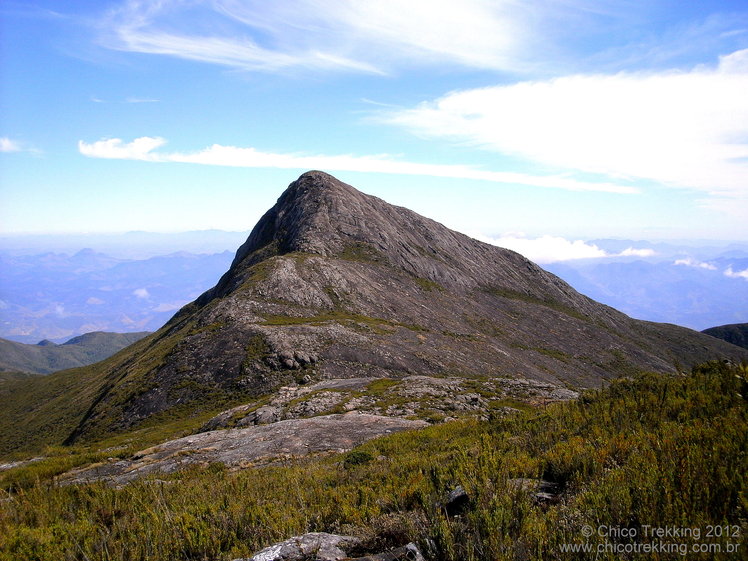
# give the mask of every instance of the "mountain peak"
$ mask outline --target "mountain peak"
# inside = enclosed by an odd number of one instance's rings
[[[94,400],[66,442],[124,429],[175,407],[194,407],[230,395],[264,395],[293,383],[360,378],[434,376],[513,378],[520,376],[562,389],[566,386],[597,387],[603,380],[641,370],[673,371],[673,360],[691,364],[713,356],[744,356],[742,349],[680,327],[641,323],[580,294],[558,278],[514,252],[474,240],[414,212],[363,193],[323,172],[311,171],[289,185],[272,208],[258,222],[230,268],[215,287],[184,308],[157,333],[138,344],[136,353],[114,357],[102,368],[100,393],[88,392]]]
[[[247,270],[259,262],[272,257],[296,252],[328,258],[357,258],[385,263],[418,278],[454,289],[464,290],[473,289],[485,283],[484,276],[492,271],[497,273],[489,282],[544,299],[559,300],[569,304],[579,303],[578,296],[567,286],[515,252],[480,242],[405,208],[389,204],[381,199],[364,193],[328,174],[320,171],[308,171],[290,184],[274,205],[259,221],[244,244],[239,248],[231,267],[215,288],[202,296],[198,301],[201,306],[216,297],[225,295],[244,283]],[[533,276],[506,274],[501,271],[525,270],[546,278],[547,283],[537,283]]]
[[[340,249],[336,234],[340,227],[342,218],[356,213],[361,207],[361,203],[367,196],[332,176],[320,171],[310,171],[303,174],[284,191],[276,203],[260,220],[251,233],[246,243],[238,249],[235,264],[239,263],[254,252],[271,244],[275,245],[278,252],[283,253],[300,251],[328,256]]]

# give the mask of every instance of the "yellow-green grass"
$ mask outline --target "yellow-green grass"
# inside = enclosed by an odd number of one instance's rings
[[[728,525],[745,534],[748,514],[745,482],[748,472],[748,382],[745,369],[714,362],[680,378],[652,374],[615,382],[605,390],[585,394],[578,401],[556,404],[490,422],[460,421],[393,435],[368,442],[351,453],[295,461],[282,465],[233,472],[218,464],[136,482],[119,489],[97,484],[59,487],[41,474],[38,482],[18,485],[0,500],[0,559],[128,559],[236,559],[289,536],[313,530],[361,534],[379,548],[417,540],[431,560],[454,561],[570,559],[590,559],[590,553],[561,553],[565,543],[599,545],[606,539],[596,533],[586,539],[582,534],[585,524],[593,528],[691,527],[705,529],[710,525]],[[562,492],[555,504],[540,504],[511,479],[542,477],[558,484]],[[449,518],[443,506],[447,493],[461,484],[471,498],[464,513]],[[680,555],[625,556],[603,550],[597,559],[683,559]],[[739,556],[689,553],[688,559],[735,559]],[[727,536],[710,540],[726,547]]]

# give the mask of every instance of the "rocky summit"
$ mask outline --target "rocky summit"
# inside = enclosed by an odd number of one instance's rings
[[[136,349],[104,364],[85,397],[87,405],[67,439],[67,443],[132,428],[154,416],[189,410],[192,405],[239,395],[251,400],[279,389],[334,379],[403,379],[413,377],[533,381],[551,388],[598,387],[609,379],[643,370],[670,371],[716,357],[746,357],[743,350],[724,342],[678,326],[638,321],[578,293],[567,284],[515,252],[479,242],[409,210],[365,194],[323,172],[311,170],[292,183],[256,226],[217,285],[177,313],[161,330],[138,343]]]

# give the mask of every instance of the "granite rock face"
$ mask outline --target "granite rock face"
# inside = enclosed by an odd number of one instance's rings
[[[330,379],[427,376],[523,378],[563,388],[598,387],[608,379],[640,370],[666,371],[716,357],[745,358],[748,354],[722,341],[677,326],[640,322],[577,293],[567,284],[516,253],[471,239],[413,212],[362,193],[323,172],[312,171],[294,181],[258,223],[217,285],[180,311],[164,328],[147,339],[140,356],[113,364],[98,379],[99,389],[68,443],[128,429],[152,415],[200,403],[212,396],[245,395],[249,398],[271,394],[283,386],[309,384]],[[276,420],[272,410],[264,410],[251,424]],[[309,407],[326,408],[334,396],[328,395]]]
[[[396,432],[421,428],[428,425],[424,421],[400,419],[354,412],[276,422],[271,424],[245,428],[209,431],[166,442],[135,454],[132,458],[95,465],[67,473],[61,480],[65,484],[101,481],[116,485],[121,485],[150,474],[157,473],[168,474],[193,465],[203,466],[219,462],[230,468],[243,468],[275,462],[310,454],[343,452],[373,438]]]

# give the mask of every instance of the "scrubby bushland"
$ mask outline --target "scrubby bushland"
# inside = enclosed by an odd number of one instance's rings
[[[361,534],[377,546],[400,545],[408,540],[418,541],[430,559],[446,561],[540,559],[740,559],[741,553],[724,554],[727,543],[737,544],[747,529],[746,487],[748,436],[748,369],[715,361],[682,376],[646,375],[614,382],[604,390],[586,394],[578,400],[487,422],[454,422],[371,441],[349,454],[300,461],[292,464],[229,473],[221,464],[190,470],[159,479],[145,479],[116,490],[102,485],[58,486],[44,474],[54,473],[53,462],[70,463],[75,451],[3,473],[0,503],[0,559],[100,559],[104,560],[233,559],[307,530]],[[663,537],[656,542],[721,545],[723,553],[649,553],[626,553],[625,546],[650,541],[641,535],[645,526],[700,529],[700,539]],[[447,516],[444,500],[458,484],[467,492],[468,502],[458,516]],[[600,553],[564,552],[567,544],[603,545],[606,540],[622,549]],[[541,478],[555,484],[554,494],[541,501],[531,489],[533,481]],[[599,527],[638,529],[637,538],[602,536]],[[728,526],[728,535],[706,537],[708,526]],[[584,538],[585,525],[596,531]]]

